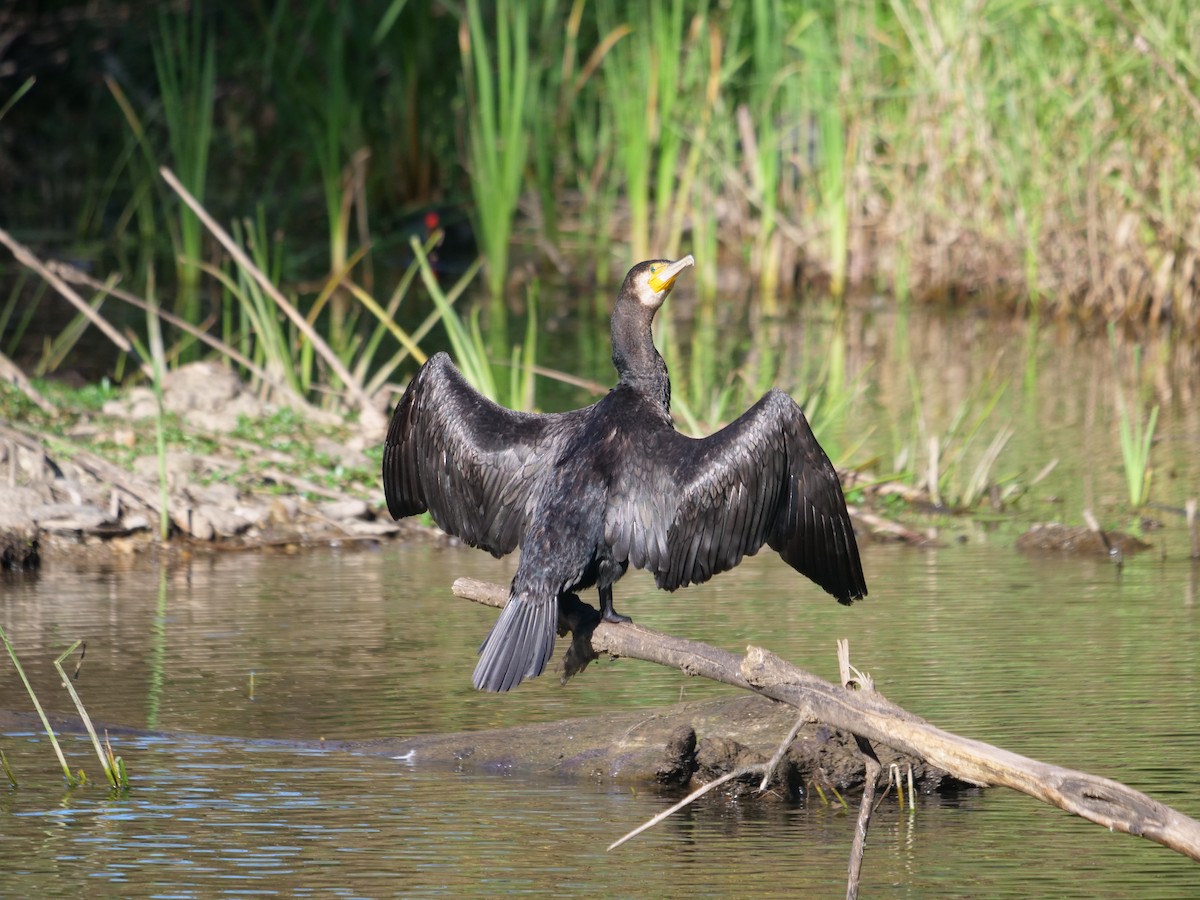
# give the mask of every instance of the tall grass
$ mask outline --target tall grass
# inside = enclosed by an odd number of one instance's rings
[[[6,216],[30,229],[60,208],[72,210],[71,247],[140,289],[154,267],[165,307],[177,302],[194,328],[213,310],[226,342],[273,343],[274,377],[300,393],[345,392],[357,404],[367,383],[379,386],[383,364],[421,357],[402,337],[427,325],[428,309],[384,299],[395,282],[417,277],[381,247],[403,243],[412,211],[467,197],[493,297],[505,291],[514,241],[524,241],[534,267],[548,260],[580,282],[620,275],[635,259],[696,252],[698,290],[715,295],[716,267],[747,270],[757,282],[755,308],[783,312],[792,289],[891,290],[899,298],[999,298],[1047,317],[1063,314],[1174,326],[1190,340],[1200,340],[1200,168],[1200,71],[1194,52],[1200,8],[1052,0],[941,4],[917,0],[697,2],[678,0],[559,0],[541,5],[473,0],[447,6],[376,0],[354,5],[272,0],[235,21],[200,3],[163,16],[159,29],[125,35],[153,52],[131,55],[88,111],[88,141],[79,141],[70,117],[33,112],[49,85],[27,83],[3,101],[3,125],[55,159],[90,150],[68,178],[29,157],[30,187],[5,204]],[[161,188],[156,171],[169,158],[192,195],[222,222],[253,220],[239,239],[255,243],[271,282],[298,315],[249,311],[270,292],[206,237],[198,215]],[[502,320],[480,325],[494,362],[507,357],[509,336]],[[163,334],[168,361],[188,359],[195,337],[171,326]],[[16,325],[25,313],[10,299],[0,316]],[[521,202],[536,197],[542,214],[517,217]],[[375,276],[386,269],[390,283],[376,292]],[[78,352],[65,340],[54,359]]]
[[[202,4],[194,4],[189,12],[162,13],[158,38],[153,47],[163,117],[165,121],[173,167],[190,193],[203,203],[209,170],[209,158],[213,132],[216,75],[215,48],[212,35],[201,20]],[[202,258],[203,228],[196,214],[186,207],[180,207],[177,222],[171,228],[178,260],[198,260]],[[194,265],[180,261],[177,265],[177,292],[174,310],[177,315],[195,323],[200,318],[199,272]]]
[[[809,117],[806,130],[809,144],[816,150],[810,153],[809,169],[816,183],[815,202],[825,226],[828,275],[831,295],[839,298],[845,293],[848,261],[849,216],[847,191],[846,122],[842,111],[838,74],[845,63],[839,56],[836,36],[819,16],[809,15],[793,42],[805,61],[804,95]]]
[[[467,0],[466,18],[460,29],[460,42],[467,101],[469,174],[471,191],[475,202],[474,221],[487,263],[487,283],[493,298],[502,296],[508,272],[508,258],[513,219],[522,188],[529,143],[530,109],[540,101],[536,76],[531,72],[528,6],[518,0],[498,0],[495,6],[494,42],[489,40],[479,0]]]

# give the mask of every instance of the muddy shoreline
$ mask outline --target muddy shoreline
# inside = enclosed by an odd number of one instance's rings
[[[454,540],[417,519],[393,521],[383,505],[378,472],[387,416],[382,407],[354,421],[312,409],[296,411],[264,401],[226,366],[214,361],[182,366],[164,377],[161,411],[155,393],[145,386],[114,393],[97,409],[42,409],[8,400],[6,414],[0,414],[0,571],[34,570],[46,559],[77,565],[117,558],[256,550],[292,552],[304,546],[372,544],[384,540]],[[868,473],[842,473],[846,490],[864,485],[866,502],[850,506],[859,540],[899,541],[916,545],[936,543],[935,533],[885,518],[873,509],[900,491],[917,515],[933,511],[928,500],[904,485],[872,482]],[[1036,525],[1017,545],[1022,552],[1109,555],[1115,546],[1127,554],[1147,546],[1122,535],[1100,536],[1081,528]],[[157,452],[156,422],[169,432],[162,454]],[[160,538],[164,509],[170,540]]]

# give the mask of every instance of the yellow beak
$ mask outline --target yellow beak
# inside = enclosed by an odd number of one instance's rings
[[[660,293],[671,289],[677,276],[686,268],[694,265],[695,261],[693,255],[689,254],[671,263],[661,270],[650,275],[649,284],[653,290]]]

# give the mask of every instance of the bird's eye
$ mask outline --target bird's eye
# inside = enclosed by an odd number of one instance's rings
[[[657,266],[653,265],[652,265],[649,270],[651,274],[655,273],[657,270]]]

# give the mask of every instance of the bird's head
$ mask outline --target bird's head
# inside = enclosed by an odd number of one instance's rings
[[[694,257],[689,254],[675,261],[659,259],[642,262],[634,266],[627,275],[622,288],[622,293],[630,296],[644,307],[653,311],[658,309],[664,301],[672,288],[677,277],[686,268],[694,265]]]

